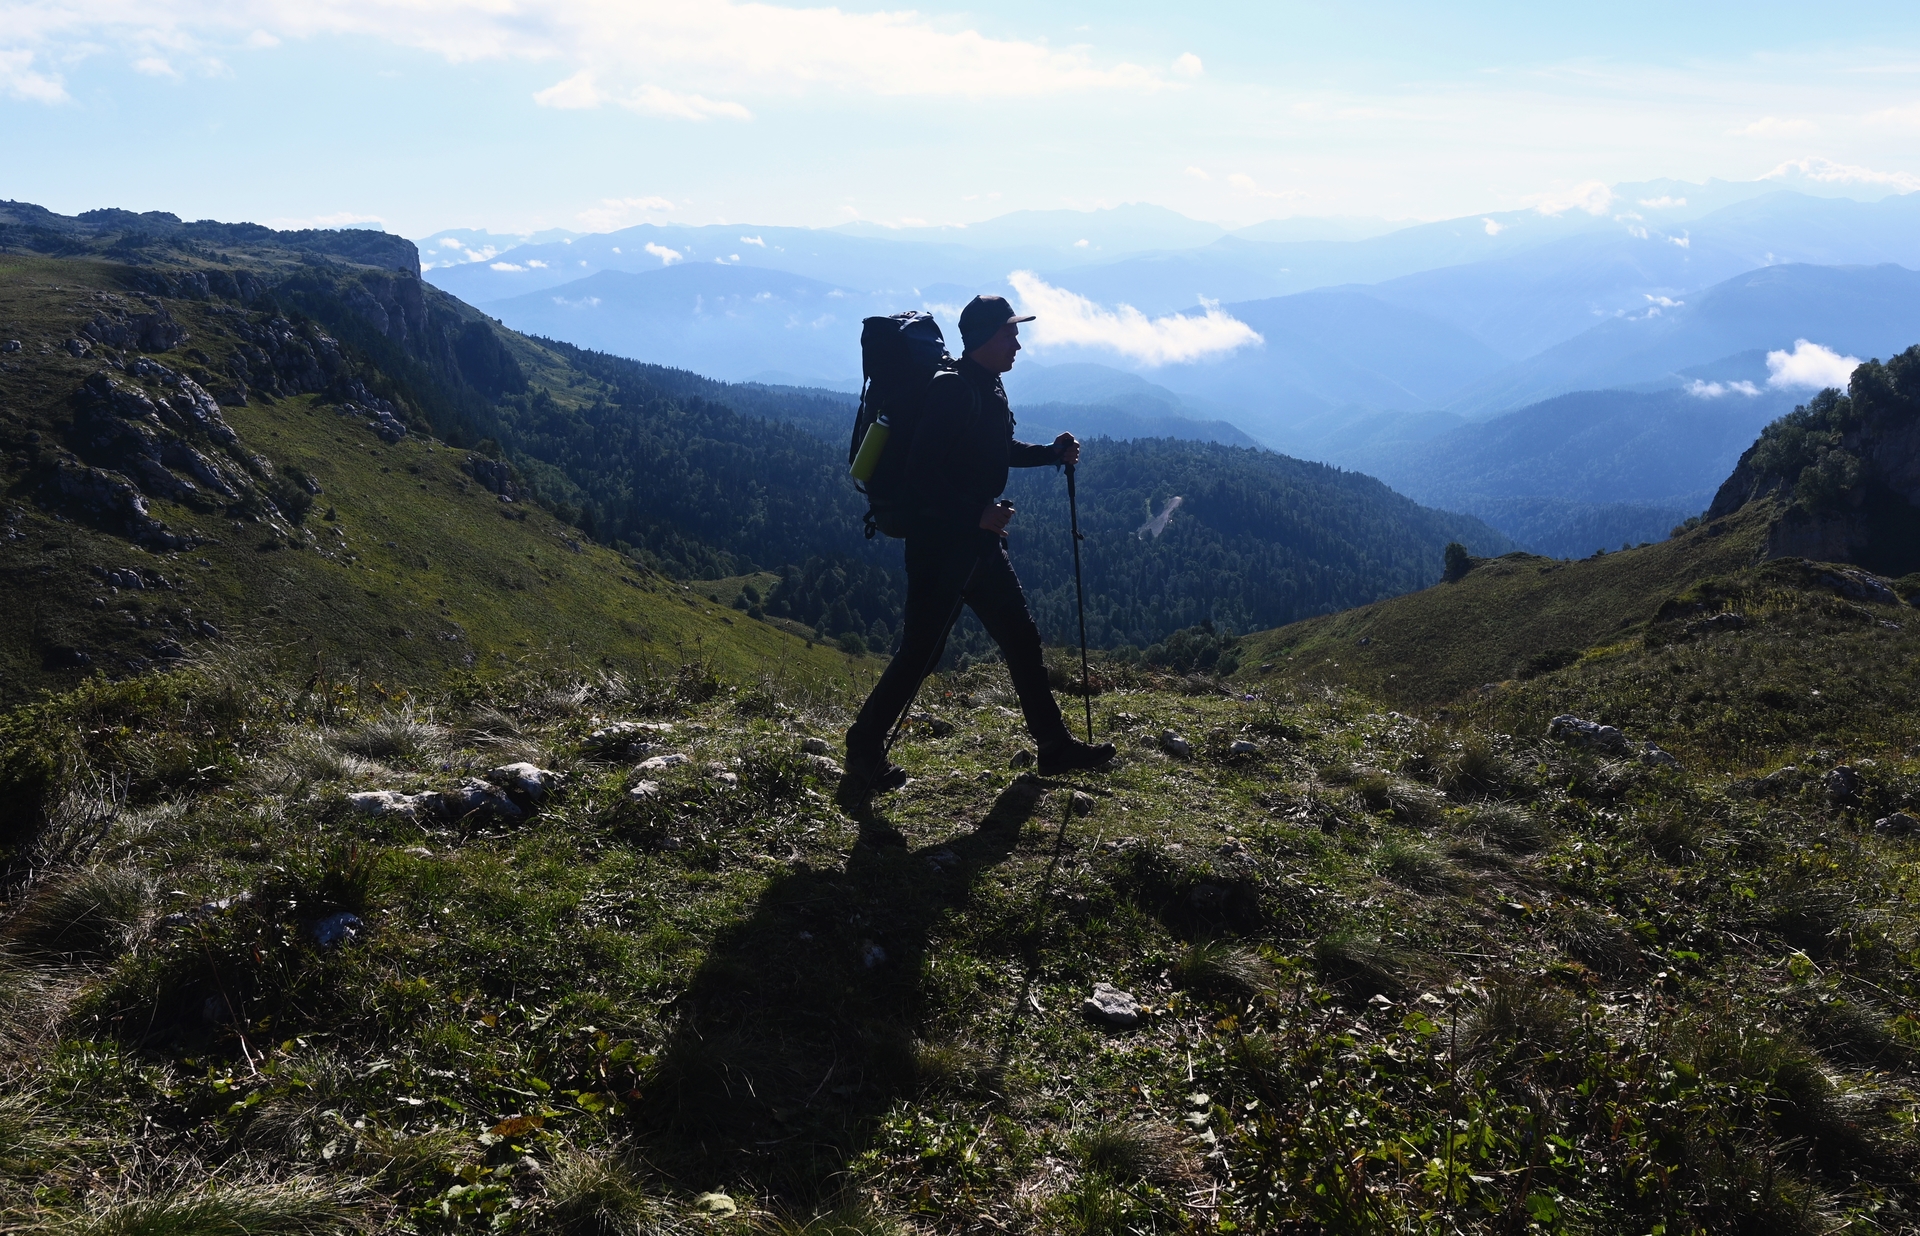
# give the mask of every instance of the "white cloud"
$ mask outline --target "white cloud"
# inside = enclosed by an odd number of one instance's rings
[[[650,242],[643,247],[645,252],[660,259],[665,267],[683,259],[684,255],[680,252],[671,248]]]
[[[1666,308],[1680,307],[1686,302],[1674,299],[1663,295],[1643,294],[1644,298],[1648,301],[1650,305]]]
[[[32,68],[36,52],[26,49],[0,50],[0,94],[27,101],[52,104],[68,101],[69,97],[60,78],[40,73]]]
[[[1173,61],[1171,68],[1176,75],[1187,78],[1197,78],[1205,74],[1204,64],[1197,55],[1190,53],[1184,53]]]
[[[601,304],[601,299],[593,296],[582,297],[578,300],[570,301],[563,297],[553,296],[552,300],[555,304],[564,307],[580,307],[589,308],[596,307]]]
[[[283,40],[264,30],[254,30],[245,40],[247,46],[256,49],[270,49],[279,46]]]
[[[1840,164],[1821,157],[1809,157],[1782,163],[1760,178],[1788,181],[1803,180],[1826,184],[1871,185],[1894,188],[1903,192],[1920,189],[1920,176],[1902,172],[1883,172],[1859,166]]]
[[[657,196],[602,199],[598,206],[578,212],[577,217],[590,231],[610,231],[627,225],[633,218],[673,210],[675,204],[668,199]]]
[[[1878,126],[1900,128],[1920,129],[1920,102],[1903,106],[1886,108],[1868,114],[1863,118],[1867,124]]]
[[[1252,176],[1242,173],[1233,173],[1228,178],[1228,183],[1239,192],[1253,197],[1285,200],[1302,198],[1306,196],[1305,192],[1300,190],[1270,190],[1262,189]]]
[[[1569,187],[1532,195],[1522,199],[1523,204],[1532,208],[1542,215],[1556,216],[1573,209],[1579,209],[1595,216],[1606,213],[1614,199],[1613,190],[1601,181],[1594,180],[1580,183]]]
[[[1212,179],[1209,173],[1203,169],[1197,166],[1190,165],[1184,169],[1184,174],[1191,177],[1204,181],[1209,181]]]
[[[1484,224],[1485,232],[1488,236],[1498,236],[1507,226],[1491,218],[1482,218],[1481,222]]]
[[[1084,238],[1075,241],[1072,247],[1081,248],[1088,248],[1090,243],[1089,240]]]
[[[1680,237],[1666,236],[1664,239],[1677,246],[1683,248],[1690,248],[1690,234],[1684,234]]]
[[[348,211],[340,211],[318,216],[296,217],[276,217],[263,220],[265,226],[283,230],[328,229],[348,228],[368,224],[384,225],[385,221],[381,216]]]
[[[1736,394],[1749,397],[1757,397],[1761,392],[1752,381],[1742,380],[1725,383],[1717,382],[1708,382],[1696,379],[1690,382],[1683,388],[1689,395],[1704,399],[1717,399],[1730,394]]]
[[[544,107],[579,108],[614,103],[649,115],[744,118],[747,108],[725,98],[736,93],[791,96],[825,93],[910,98],[1007,99],[1104,91],[1161,89],[1201,65],[1189,53],[1167,70],[1096,57],[1090,48],[992,36],[942,16],[907,10],[860,12],[828,4],[793,6],[747,0],[553,0],[532,4],[482,0],[52,0],[14,0],[6,7],[8,44],[61,58],[116,46],[133,55],[149,55],[158,40],[184,55],[201,46],[329,36],[370,39],[439,55],[453,64],[512,59],[558,65],[563,79],[537,95]],[[25,66],[8,65],[0,83],[18,96],[58,102],[65,95],[23,76]]]
[[[181,74],[164,58],[150,55],[134,60],[132,66],[135,70],[146,75],[179,79]]]
[[[1677,198],[1665,195],[1659,197],[1647,199],[1640,199],[1637,204],[1652,209],[1667,209],[1686,206],[1687,200],[1684,196]]]
[[[1727,135],[1772,138],[1807,135],[1817,131],[1817,127],[1813,122],[1802,119],[1783,119],[1771,116],[1765,116],[1747,125],[1727,130]]]
[[[548,267],[548,263],[542,260],[536,259],[528,259],[525,265],[530,269],[544,269]]]
[[[752,245],[765,249],[767,247],[763,238],[756,236],[752,237],[742,236],[740,238],[741,243]]]
[[[502,260],[491,264],[490,269],[503,272],[523,272],[527,267]]]
[[[1768,386],[1779,389],[1823,389],[1828,387],[1847,388],[1853,370],[1861,363],[1858,357],[1844,356],[1829,348],[1798,338],[1791,353],[1783,350],[1770,351],[1766,358],[1769,371]]]
[[[1034,347],[1081,346],[1104,348],[1147,366],[1189,362],[1224,355],[1247,345],[1265,342],[1251,327],[1207,302],[1202,316],[1178,314],[1152,319],[1125,303],[1109,309],[1067,290],[1051,286],[1031,271],[1015,271],[1008,276],[1022,312],[1038,315],[1030,328]]]

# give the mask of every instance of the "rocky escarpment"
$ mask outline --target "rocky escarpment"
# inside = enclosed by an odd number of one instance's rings
[[[1900,575],[1920,569],[1920,345],[1884,362],[1868,361],[1854,370],[1846,393],[1831,388],[1768,427],[1742,457],[1706,514],[1711,521],[1755,503],[1771,500],[1780,512],[1768,532],[1765,555],[1858,563],[1885,574]]]

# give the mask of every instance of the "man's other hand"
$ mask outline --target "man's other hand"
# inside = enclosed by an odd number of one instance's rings
[[[997,535],[1004,535],[1007,527],[1015,512],[1012,502],[1002,500],[983,509],[978,526]]]
[[[1077,465],[1080,456],[1081,446],[1071,433],[1062,432],[1054,441],[1052,445],[1057,454],[1061,463],[1068,465]]]

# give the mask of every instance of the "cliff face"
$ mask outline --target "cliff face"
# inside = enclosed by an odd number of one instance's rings
[[[1768,532],[1765,556],[1855,562],[1886,574],[1902,575],[1920,568],[1920,345],[1883,362],[1869,361],[1854,370],[1847,393],[1829,389],[1765,429],[1718,492],[1707,514],[1709,520],[1729,515],[1753,503],[1771,499],[1780,512]]]

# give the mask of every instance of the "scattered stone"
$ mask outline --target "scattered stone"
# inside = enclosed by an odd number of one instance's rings
[[[738,775],[730,770],[726,764],[715,761],[708,764],[707,769],[712,779],[729,788],[737,788],[740,780]]]
[[[206,901],[189,910],[171,913],[160,918],[157,925],[161,930],[170,930],[225,913],[237,906],[245,904],[253,899],[251,892],[242,892],[231,896]]]
[[[6,353],[8,354],[20,352],[22,346],[19,340],[7,340],[0,343],[0,353]]]
[[[373,817],[399,815],[411,818],[425,811],[430,811],[434,805],[432,794],[409,794],[392,790],[379,790],[348,794],[348,803],[357,814]]]
[[[584,745],[589,753],[604,758],[635,757],[647,754],[651,749],[651,739],[673,727],[667,723],[648,723],[627,721],[613,723],[591,731]]]
[[[1091,815],[1097,803],[1094,797],[1082,791],[1074,791],[1070,798],[1071,809],[1075,815],[1086,816]]]
[[[712,1218],[731,1218],[737,1213],[738,1207],[731,1197],[724,1193],[716,1192],[698,1194],[693,1200],[693,1208],[696,1212]]]
[[[831,748],[827,740],[816,736],[804,739],[801,745],[801,749],[804,754],[816,756],[826,756],[830,754]]]
[[[1180,759],[1190,758],[1192,754],[1192,746],[1190,742],[1170,729],[1162,732],[1159,738],[1160,747],[1168,754]]]
[[[1224,858],[1238,862],[1254,862],[1255,856],[1248,846],[1238,838],[1229,838],[1217,848],[1217,852]]]
[[[1578,717],[1571,714],[1561,714],[1551,719],[1547,733],[1548,738],[1555,738],[1607,754],[1624,754],[1628,745],[1625,736],[1618,728]]]
[[[1724,612],[1712,616],[1704,620],[1703,627],[1710,631],[1735,631],[1743,629],[1747,621],[1744,614],[1736,612]]]
[[[492,769],[485,775],[488,781],[505,790],[514,797],[533,805],[541,802],[559,783],[559,775],[526,762],[517,762]]]
[[[1254,756],[1260,753],[1259,745],[1247,740],[1236,740],[1229,746],[1229,754],[1235,756]]]
[[[650,799],[658,795],[661,787],[657,782],[650,780],[639,780],[627,792],[630,798],[641,801]]]
[[[1009,761],[1009,766],[1016,769],[1025,769],[1033,766],[1036,757],[1030,749],[1023,748],[1016,751]]]
[[[1812,582],[1826,586],[1838,595],[1853,600],[1888,605],[1900,604],[1899,598],[1888,585],[1872,575],[1862,571],[1844,568],[1835,568],[1812,575]]]
[[[640,762],[633,771],[643,773],[660,772],[673,767],[690,763],[692,758],[684,753],[674,752],[651,757]]]
[[[326,949],[349,943],[360,935],[363,929],[362,919],[349,912],[340,912],[320,920],[310,925],[309,930],[316,943]]]
[[[1681,763],[1670,753],[1649,741],[1644,744],[1638,756],[1639,761],[1644,765],[1679,768]]]
[[[1138,1024],[1140,1017],[1139,1005],[1134,996],[1105,982],[1096,982],[1091,994],[1082,1004],[1082,1012],[1090,1019],[1121,1028],[1130,1028]]]
[[[501,790],[485,781],[470,778],[462,780],[453,790],[441,792],[437,797],[442,813],[456,821],[472,821],[499,820],[512,823],[525,819],[525,811]]]
[[[826,755],[822,754],[807,755],[807,762],[817,776],[826,779],[838,778],[844,775],[844,768],[838,763]]]
[[[1861,789],[1861,780],[1856,770],[1847,765],[1839,765],[1829,771],[1825,780],[1826,793],[1837,802],[1846,802],[1856,799]]]
[[[950,848],[944,848],[928,856],[927,862],[934,871],[944,874],[960,864],[961,860],[958,854]]]
[[[1874,829],[1878,833],[1890,836],[1912,836],[1920,833],[1920,818],[1906,812],[1898,812],[1875,821]]]

